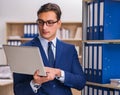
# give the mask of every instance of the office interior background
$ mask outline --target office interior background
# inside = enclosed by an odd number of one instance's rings
[[[120,27],[119,29],[120,23],[119,19],[120,15],[119,11],[120,7],[120,0],[49,0],[51,1],[45,0],[0,0],[0,48],[2,48],[2,45],[8,43],[6,42],[7,36],[6,30],[7,32],[6,22],[35,22],[37,18],[37,14],[36,16],[37,11],[40,7],[42,5],[45,3],[50,2],[56,3],[61,7],[62,13],[62,22],[66,24],[71,28],[71,24],[73,24],[78,27],[82,27],[83,25],[83,39],[73,39],[67,40],[68,42],[73,43],[77,46],[79,46],[79,52],[81,56],[79,56],[79,58],[83,57],[83,61],[81,61],[87,78],[87,82],[86,85],[81,94],[80,93],[75,91],[75,95],[120,95],[120,75],[119,71],[120,61],[119,62],[120,46]],[[4,65],[7,63],[3,50],[4,49],[0,49],[0,65]],[[0,86],[4,89],[7,87],[2,85],[4,84],[0,84]],[[7,88],[11,90],[11,85]],[[0,89],[0,93],[2,91],[1,87]],[[83,24],[82,26],[79,24]],[[8,23],[11,24],[13,23]],[[67,23],[72,23],[70,24]],[[7,91],[3,92],[4,93]]]
[[[62,13],[62,22],[82,22],[82,0],[49,0],[51,1],[47,0],[18,0],[0,0],[0,46],[1,48],[3,43],[4,45],[6,42],[6,22],[35,22],[37,18],[37,11],[40,7],[42,5],[45,3],[50,2],[56,3],[61,7]],[[6,64],[6,61],[2,50],[0,50],[0,64]]]
[[[0,0],[0,49],[0,65],[6,65],[7,63],[5,55],[3,50],[2,45],[7,43],[6,38],[7,40],[7,35],[6,31],[7,31],[6,23],[9,22],[35,22],[37,18],[37,12],[41,5],[45,4],[46,3],[51,2],[55,3],[59,5],[62,11],[62,22],[67,22],[67,23],[71,22],[82,23],[82,0]],[[12,81],[4,81],[0,80],[0,95],[6,95],[4,94],[13,95],[12,85]],[[76,91],[75,90],[75,95],[79,95],[81,93]],[[7,90],[4,90],[5,89]]]

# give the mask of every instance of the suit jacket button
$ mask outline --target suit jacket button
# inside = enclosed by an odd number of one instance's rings
[[[53,85],[53,88],[57,87],[55,86],[57,85]]]

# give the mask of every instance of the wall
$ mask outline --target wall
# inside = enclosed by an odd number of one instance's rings
[[[36,21],[37,18],[36,13],[40,6],[44,4],[44,3],[51,2],[56,3],[61,7],[62,13],[62,21],[65,22],[82,22],[82,0],[48,0],[50,1],[46,0],[0,0],[0,48],[1,46],[1,45],[5,43],[6,35],[6,22],[32,22]],[[0,51],[0,53],[0,58],[3,58],[1,57],[2,55]],[[2,63],[0,59],[0,64],[3,63],[3,61]]]

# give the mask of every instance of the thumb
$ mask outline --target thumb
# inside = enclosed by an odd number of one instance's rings
[[[38,76],[40,72],[39,70],[36,70],[34,74],[34,76]]]

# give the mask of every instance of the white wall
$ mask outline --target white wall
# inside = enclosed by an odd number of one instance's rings
[[[65,22],[82,22],[82,0],[0,0],[0,44],[1,46],[4,42],[5,44],[6,34],[6,22],[32,22],[36,21],[37,17],[36,12],[37,14],[37,11],[40,7],[42,5],[45,3],[51,2],[56,3],[61,7],[62,13],[62,21]],[[2,56],[0,51],[0,57]]]
[[[5,54],[3,49],[1,47],[0,50],[0,66],[2,63],[2,65],[7,63],[6,60]]]

